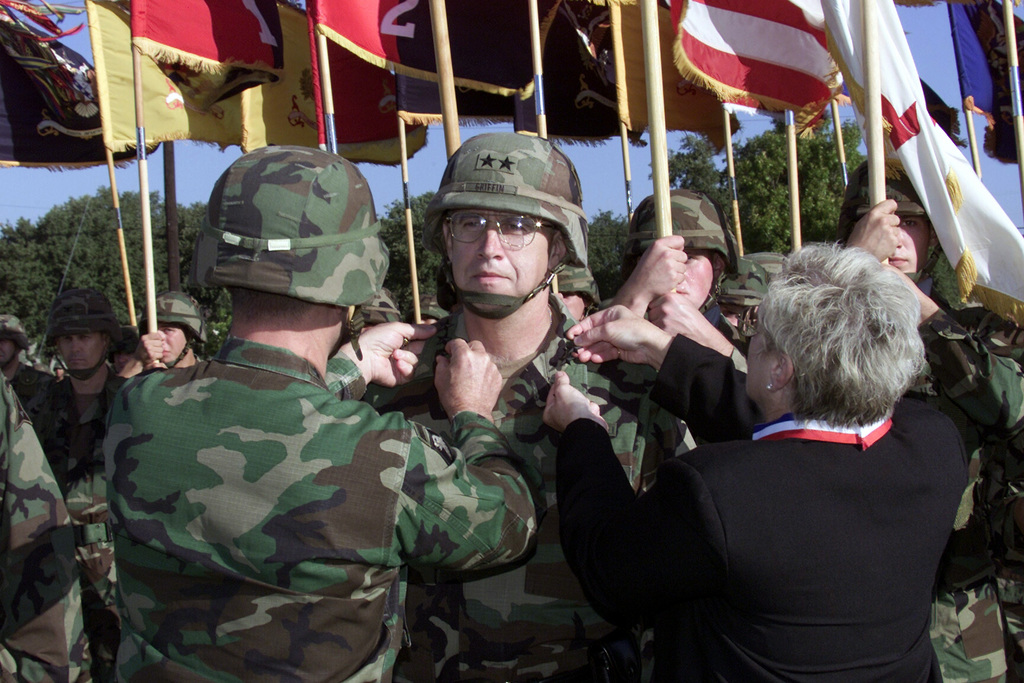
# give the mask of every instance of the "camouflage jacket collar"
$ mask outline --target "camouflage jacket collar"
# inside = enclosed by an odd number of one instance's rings
[[[320,386],[327,390],[327,384],[319,372],[309,361],[286,349],[236,337],[229,336],[216,355],[214,360],[228,364],[253,368],[284,375]]]

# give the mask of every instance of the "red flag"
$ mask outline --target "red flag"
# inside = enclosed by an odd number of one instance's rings
[[[283,65],[283,39],[275,0],[220,0],[213,2],[202,0],[131,0],[131,26],[134,45],[157,62],[180,89],[185,98],[203,109],[249,87],[277,80]]]
[[[328,55],[334,105],[338,153],[352,161],[388,164],[400,164],[395,77],[388,71],[363,60],[328,40]],[[311,82],[321,145],[325,144],[321,86],[318,61],[315,57],[312,61]],[[416,126],[409,129],[407,142],[409,157],[426,144],[426,126]],[[309,37],[313,56],[317,55],[313,12],[308,12]]]
[[[370,62],[418,78],[437,80],[429,5],[426,1],[408,0],[364,0],[344,2],[340,0],[308,0],[307,7],[318,32]],[[508,0],[501,2],[474,0],[447,0],[447,17],[453,69],[457,85],[510,95],[529,84],[533,76],[530,46],[529,17],[527,0]],[[542,21],[558,6],[558,0],[537,0]]]
[[[676,65],[684,76],[713,91],[724,101],[748,104],[754,100],[760,108],[777,111],[793,110],[800,125],[805,126],[813,122],[840,88],[836,75],[838,70],[828,53],[820,6],[794,0],[688,0],[672,3],[672,15],[678,38],[675,48]]]

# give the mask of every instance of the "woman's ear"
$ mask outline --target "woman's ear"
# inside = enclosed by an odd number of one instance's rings
[[[791,359],[785,354],[779,351],[772,352],[769,371],[771,383],[776,389],[780,389],[788,385],[794,377],[794,370]]]

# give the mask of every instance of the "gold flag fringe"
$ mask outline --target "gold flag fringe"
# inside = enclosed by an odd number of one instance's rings
[[[173,49],[147,38],[139,37],[133,39],[133,45],[137,46],[141,53],[148,56],[158,62],[181,64],[196,71],[214,74],[225,74],[235,68],[244,68],[272,74],[279,78],[284,75],[284,71],[267,66],[261,67],[257,65],[234,61],[222,62],[182,51]]]
[[[958,179],[954,170],[950,169],[945,179],[945,185],[953,207],[954,213],[958,214],[964,203],[964,199],[962,189],[959,183]]]
[[[977,284],[977,272],[976,265],[970,251],[966,249],[956,267],[956,275],[962,301],[971,299],[979,302],[988,310],[1017,323],[1024,321],[1024,303],[1006,294],[981,285]]]

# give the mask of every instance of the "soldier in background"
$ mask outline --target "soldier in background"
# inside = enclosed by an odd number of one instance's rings
[[[566,154],[546,140],[510,133],[479,135],[465,142],[449,160],[438,190],[425,212],[423,245],[442,255],[444,272],[463,309],[440,321],[437,335],[428,340],[411,382],[398,388],[374,390],[368,399],[381,411],[395,410],[442,433],[450,433],[449,414],[440,408],[434,386],[446,345],[460,340],[482,346],[498,365],[500,396],[491,417],[517,452],[543,474],[536,503],[541,521],[537,552],[508,569],[485,572],[432,572],[411,576],[407,604],[412,647],[401,652],[395,678],[406,681],[487,681],[589,680],[588,647],[615,630],[588,602],[561,552],[555,496],[555,466],[558,434],[542,422],[545,399],[557,370],[567,371],[573,383],[601,405],[603,418],[614,428],[614,447],[635,489],[660,462],[691,447],[681,425],[647,398],[653,375],[649,368],[619,362],[591,367],[577,361],[565,333],[576,321],[548,285],[564,264],[587,265],[586,221],[577,172]],[[628,646],[631,634],[620,633],[619,641]]]
[[[987,489],[991,484],[992,453],[1006,450],[1007,442],[1024,431],[1024,375],[1021,368],[1024,346],[999,349],[996,338],[1016,335],[1016,326],[976,304],[957,308],[942,298],[930,277],[942,250],[916,190],[904,172],[886,179],[886,200],[872,207],[868,199],[866,162],[852,174],[840,213],[838,240],[866,249],[904,274],[921,302],[920,330],[929,368],[907,395],[929,402],[956,422],[968,453],[970,478],[938,577],[931,633],[946,682],[1000,681],[1007,675],[1007,659],[1004,649],[1004,618],[991,551],[992,535]]]
[[[29,351],[29,341],[24,327],[19,319],[12,315],[0,315],[0,370],[13,387],[16,394],[23,405],[27,405],[34,396],[42,390],[53,380],[53,376],[40,367],[35,367],[20,360],[20,353]]]
[[[113,345],[110,360],[116,374],[125,377],[131,376],[141,370],[141,364],[132,362],[139,345],[140,338],[136,326],[121,325],[122,339]],[[131,366],[138,366],[133,373]]]
[[[115,574],[113,548],[107,521],[107,486],[102,448],[108,410],[124,379],[116,375],[107,361],[110,348],[121,338],[121,329],[105,296],[94,289],[71,289],[60,294],[53,303],[48,315],[46,337],[56,348],[59,360],[66,366],[67,377],[63,381],[51,383],[29,406],[37,436],[63,495],[75,531],[76,555],[81,575],[84,626],[92,657],[92,676],[97,681],[113,681],[113,666],[119,640],[120,621],[114,595]]]
[[[732,343],[745,358],[747,353],[752,330],[756,329],[756,309],[767,292],[769,276],[766,270],[754,260],[746,257],[739,257],[736,272],[727,274],[722,278],[717,299],[722,318],[728,323],[727,332],[720,327]]]
[[[638,315],[647,316],[652,323],[673,334],[681,334],[742,364],[742,358],[731,342],[734,331],[722,315],[716,298],[722,277],[736,272],[738,258],[736,245],[721,207],[705,193],[680,189],[670,191],[672,234],[656,240],[654,197],[650,195],[639,204],[631,219],[623,255],[622,272],[624,283],[609,305],[624,305]]]
[[[530,548],[536,526],[532,500],[509,444],[488,418],[497,396],[497,371],[481,349],[456,340],[448,345],[437,380],[440,404],[452,416],[450,441],[397,414],[379,415],[361,401],[339,399],[338,394],[358,395],[368,381],[401,381],[414,366],[416,339],[431,335],[433,328],[396,323],[371,327],[354,343],[342,345],[350,307],[365,302],[380,288],[389,263],[367,182],[353,164],[333,154],[303,147],[265,147],[236,159],[215,183],[197,241],[191,277],[194,284],[227,287],[232,299],[232,332],[213,360],[131,378],[112,411],[105,450],[112,484],[111,510],[118,561],[120,602],[127,607],[117,672],[120,680],[318,680],[389,681],[404,630],[405,565],[462,569],[512,562]]]
[[[598,307],[601,301],[599,289],[589,267],[582,267],[567,265],[558,273],[558,294],[574,319],[579,321]]]
[[[197,361],[193,348],[196,343],[206,342],[206,322],[204,314],[195,300],[185,292],[171,291],[158,293],[156,300],[157,332],[142,334],[136,353],[136,360],[141,364],[143,369],[185,367],[192,367]],[[149,329],[145,315],[140,321],[140,329]],[[126,376],[137,374],[138,369],[129,369]]]
[[[435,323],[449,315],[449,311],[443,308],[440,304],[436,295],[432,294],[427,294],[420,297],[420,307],[421,319],[424,324],[431,324]],[[406,322],[413,322],[413,314],[411,311],[406,318]]]
[[[89,651],[82,629],[81,593],[73,532],[63,498],[26,414],[8,383],[0,380],[0,409],[4,416],[0,431],[0,598],[0,680],[57,683],[72,682],[89,679]]]

